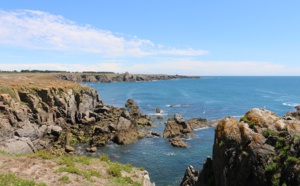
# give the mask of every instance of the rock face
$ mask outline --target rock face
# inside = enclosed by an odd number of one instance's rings
[[[98,94],[94,89],[74,83],[67,82],[64,87],[64,80],[58,80],[61,85],[41,86],[35,86],[31,84],[14,88],[17,86],[6,87],[7,93],[0,93],[0,148],[8,152],[15,153],[25,153],[34,152],[41,149],[50,148],[53,150],[63,150],[70,153],[74,151],[72,144],[79,142],[86,142],[90,141],[91,148],[104,145],[111,140],[119,144],[128,144],[136,141],[144,135],[138,129],[138,125],[147,126],[151,126],[151,122],[148,116],[141,113],[138,106],[131,99],[130,112],[123,108],[117,108],[112,106],[104,105],[99,98]]]
[[[300,154],[300,144],[299,146],[300,135],[299,120],[291,116],[280,118],[270,111],[259,109],[252,109],[245,114],[239,121],[231,117],[223,118],[218,124],[215,130],[215,137],[213,149],[213,160],[207,159],[202,171],[196,174],[194,170],[188,169],[181,185],[218,185],[222,186],[253,185],[300,185],[300,162],[299,158]]]

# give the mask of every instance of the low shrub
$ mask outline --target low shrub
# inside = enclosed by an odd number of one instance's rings
[[[108,155],[106,154],[101,154],[100,156],[100,160],[105,162],[109,162],[110,160]]]
[[[121,170],[115,166],[111,166],[107,169],[107,173],[114,177],[122,177]]]

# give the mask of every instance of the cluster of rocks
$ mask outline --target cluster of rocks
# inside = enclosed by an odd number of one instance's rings
[[[182,78],[201,78],[198,76],[192,76],[172,75],[153,75],[131,74],[127,72],[123,74],[96,74],[80,73],[76,73],[60,74],[56,76],[62,79],[77,82],[99,82],[103,83],[120,82],[131,82],[144,81],[165,80],[175,79]]]
[[[110,140],[119,144],[128,144],[136,141],[141,138],[146,136],[147,132],[139,129],[138,125],[150,127],[152,124],[148,116],[141,113],[138,107],[133,100],[129,100],[126,104],[129,108],[128,109],[104,105],[100,99],[97,92],[93,89],[76,84],[74,88],[65,88],[49,87],[45,88],[41,87],[22,87],[17,89],[11,88],[14,98],[9,94],[0,94],[0,148],[8,152],[15,153],[29,153],[46,148],[50,148],[57,151],[62,150],[69,153],[74,153],[73,145],[78,142],[89,142],[91,147],[87,150],[91,152],[95,151],[96,147],[105,145]]]
[[[213,124],[205,119],[201,118],[192,118],[190,119],[186,122],[182,115],[178,114],[174,114],[174,116],[168,119],[166,123],[165,124],[165,128],[163,133],[163,137],[166,138],[170,138],[169,142],[174,146],[178,147],[182,147],[184,148],[188,147],[188,144],[184,142],[181,138],[182,137],[190,137],[194,135],[193,130],[196,129],[205,127],[210,126]]]
[[[295,112],[291,112],[281,118],[277,116],[272,112],[264,109],[251,109],[239,120],[232,117],[227,117],[219,121],[215,129],[215,135],[213,149],[213,158],[208,157],[203,167],[202,171],[197,171],[191,166],[187,168],[186,172],[181,184],[185,186],[202,185],[218,185],[222,186],[251,185],[300,185],[300,122],[299,120],[300,112],[299,106]]]

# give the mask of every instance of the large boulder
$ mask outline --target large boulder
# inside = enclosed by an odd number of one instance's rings
[[[171,144],[172,145],[176,147],[178,147],[187,148],[188,146],[180,137],[176,137],[169,140],[169,141]]]
[[[165,128],[163,133],[163,137],[166,138],[173,138],[179,136],[188,136],[192,135],[192,129],[188,123],[186,122],[182,116],[178,114],[174,114],[174,116],[168,119],[168,120],[165,125]]]
[[[0,142],[0,149],[1,149],[9,153],[16,154],[25,154],[32,153],[36,152],[36,149],[32,142],[29,138],[19,137],[16,137]]]

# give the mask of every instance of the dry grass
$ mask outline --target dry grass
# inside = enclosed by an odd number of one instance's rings
[[[20,87],[35,88],[39,89],[44,88],[48,88],[52,87],[57,88],[68,89],[76,87],[84,87],[81,85],[73,82],[60,79],[55,76],[58,74],[33,73],[0,73],[0,86],[3,87],[9,87],[15,89],[19,89]],[[88,86],[84,88],[88,89]]]

